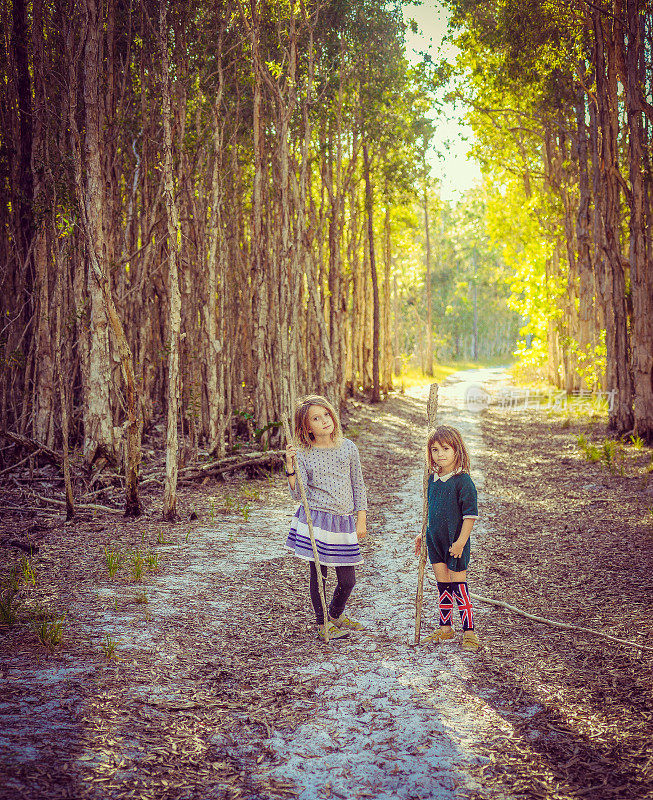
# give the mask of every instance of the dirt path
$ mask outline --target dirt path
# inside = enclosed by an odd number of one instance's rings
[[[38,586],[26,591],[20,622],[0,635],[0,798],[9,798],[267,798],[507,798],[644,797],[646,765],[633,778],[631,766],[645,757],[646,687],[637,655],[587,640],[573,644],[582,651],[582,670],[567,660],[569,638],[477,604],[477,625],[485,646],[478,656],[461,652],[457,644],[412,650],[416,570],[410,543],[419,526],[425,390],[393,398],[376,408],[354,403],[347,430],[361,450],[370,499],[370,535],[350,611],[368,625],[369,631],[328,647],[315,639],[305,564],[284,551],[283,544],[293,506],[279,478],[202,487],[184,496],[184,506],[199,515],[198,522],[164,526],[154,503],[145,518],[134,523],[87,519],[46,532],[33,562]],[[503,376],[495,372],[456,375],[441,390],[439,419],[460,426],[474,456],[473,476],[480,490],[481,518],[474,532],[476,556],[470,571],[470,588],[564,618],[568,609],[541,602],[561,578],[558,556],[549,563],[536,550],[552,546],[535,538],[526,542],[538,571],[505,596],[520,550],[509,543],[521,471],[503,475],[496,468],[508,449],[516,460],[532,455],[512,420],[466,412],[462,400],[468,381],[484,381],[490,387]],[[65,642],[51,654],[35,642],[33,605],[37,602],[67,611]],[[621,735],[604,721],[588,672],[599,667],[600,681],[611,680],[610,712],[621,715]],[[136,582],[128,567],[136,550],[158,557],[160,566]],[[437,625],[437,598],[429,581],[425,605],[425,632]],[[113,579],[107,576],[104,547],[124,555],[124,565]],[[589,774],[596,780],[589,795],[581,776]],[[573,704],[564,703],[569,686],[576,686]],[[115,658],[107,658],[107,645],[116,642]],[[612,764],[614,775],[596,788]],[[601,740],[593,739],[592,724],[599,725]],[[624,713],[640,715],[625,724]]]

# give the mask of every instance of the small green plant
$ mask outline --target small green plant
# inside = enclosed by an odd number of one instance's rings
[[[36,576],[31,563],[27,556],[23,555],[20,566],[20,570],[25,584],[28,585],[30,584],[35,587],[36,585]]]
[[[163,531],[159,531],[157,538],[157,544],[164,545],[172,544],[171,543],[170,541],[166,539],[165,534]]]
[[[601,459],[601,452],[599,448],[594,445],[589,444],[586,453],[586,459],[593,463],[599,462]]]
[[[36,626],[36,634],[39,640],[43,645],[52,649],[61,643],[63,636],[63,626],[65,619],[65,615],[59,616],[45,611],[40,621]]]
[[[142,556],[139,548],[132,554],[132,562],[131,567],[132,575],[135,581],[140,581],[144,572],[144,568],[145,564],[143,556]]]
[[[215,512],[215,502],[212,498],[210,505],[209,511],[209,515],[212,522],[214,520]]]
[[[241,495],[248,500],[259,500],[259,492],[257,489],[241,488]]]
[[[117,642],[112,639],[108,633],[102,643],[102,650],[105,658],[110,659],[114,658],[116,652]]]
[[[601,460],[602,454],[600,450],[594,445],[588,442],[587,438],[581,433],[577,438],[577,444],[579,449],[583,453],[585,460],[595,463]]]
[[[644,445],[644,440],[639,436],[634,434],[630,436],[630,440],[634,449],[639,451],[643,449]]]
[[[189,538],[191,531],[190,529],[189,529],[186,534],[184,540],[187,544],[189,542]]]
[[[159,554],[156,552],[147,552],[144,558],[145,564],[148,570],[157,570],[159,567]]]
[[[602,460],[603,460],[608,468],[612,467],[616,458],[617,448],[616,442],[609,439],[605,439],[602,444],[601,451]]]
[[[121,553],[112,549],[110,551],[106,545],[104,549],[105,555],[105,561],[110,578],[113,578],[122,564],[123,558]]]
[[[605,439],[602,444],[601,449],[601,459],[609,470],[614,471],[619,471],[622,476],[625,472],[624,454],[623,447],[615,441],[610,439]]]

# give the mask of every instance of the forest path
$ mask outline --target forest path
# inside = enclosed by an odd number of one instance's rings
[[[180,510],[198,514],[198,521],[164,524],[155,494],[139,521],[86,516],[43,533],[32,561],[37,586],[25,588],[19,623],[0,635],[0,798],[96,800],[246,800],[342,798],[487,800],[517,796],[561,800],[585,797],[590,779],[592,800],[631,800],[653,789],[652,762],[642,761],[650,744],[651,672],[639,651],[552,629],[476,603],[474,607],[483,648],[478,654],[462,653],[458,642],[412,648],[417,569],[411,543],[420,525],[426,386],[378,404],[351,402],[345,432],[359,445],[368,492],[370,536],[362,542],[364,559],[348,611],[369,629],[327,646],[316,638],[306,565],[283,548],[294,506],[282,477],[210,483],[180,492]],[[571,620],[640,641],[653,634],[645,607],[653,552],[650,524],[651,483],[646,451],[629,453],[624,476],[584,461],[575,444],[579,425],[532,413],[491,411],[480,416],[465,409],[464,393],[472,382],[491,388],[506,380],[502,369],[455,374],[441,385],[438,420],[460,428],[469,447],[480,500],[469,580],[472,592],[502,598],[542,616]],[[27,611],[39,602],[66,613],[64,642],[50,653],[37,643]],[[423,635],[437,627],[436,585],[427,571]],[[160,566],[136,580],[130,571],[136,552],[155,554]],[[623,600],[617,616],[605,599],[605,585],[617,572]],[[113,579],[106,573],[105,546],[123,555],[123,565]],[[1,559],[21,557],[3,548]],[[575,563],[584,568],[573,577],[569,567]],[[575,591],[564,592],[572,576]],[[108,659],[108,642],[117,646]]]
[[[488,739],[502,722],[478,695],[470,695],[464,686],[476,656],[462,653],[458,645],[412,649],[416,572],[411,542],[420,525],[426,391],[423,387],[374,406],[353,402],[347,432],[359,444],[370,500],[370,536],[363,543],[364,557],[350,609],[368,625],[368,631],[327,647],[316,638],[307,588],[307,565],[283,549],[293,505],[282,480],[257,480],[223,486],[203,486],[180,500],[197,511],[201,520],[193,524],[162,525],[155,506],[140,520],[97,519],[66,524],[61,534],[47,534],[33,560],[41,599],[66,612],[65,643],[48,655],[19,625],[1,638],[0,797],[5,798],[235,798],[406,798],[486,796],[474,777],[487,759],[474,752],[474,744]],[[473,451],[480,446],[478,419],[460,408],[460,392],[472,375],[452,376],[440,392],[439,420],[460,426]],[[127,572],[135,551],[157,553],[161,567],[135,582]],[[423,634],[437,626],[437,598],[427,576]],[[124,564],[114,579],[107,576],[104,547],[122,554]],[[115,644],[115,657],[106,659],[108,644]]]
[[[421,524],[423,457],[427,387],[410,389],[404,402],[413,406],[400,442],[392,441],[403,409],[382,409],[367,422],[369,436],[358,438],[369,494],[371,535],[364,548],[366,563],[358,569],[352,612],[367,626],[367,632],[355,634],[351,640],[330,644],[322,662],[297,665],[302,675],[329,676],[330,680],[316,689],[320,701],[312,718],[297,729],[275,735],[270,743],[281,763],[270,770],[273,777],[295,782],[300,800],[332,796],[349,798],[459,798],[484,795],[482,784],[473,776],[487,760],[475,748],[507,725],[477,693],[470,694],[466,684],[476,656],[460,651],[460,625],[456,642],[410,648],[414,635],[416,566],[411,543]],[[466,371],[451,376],[440,388],[437,422],[458,427],[474,457],[483,449],[478,414],[465,410],[465,392],[471,384],[504,382],[504,369]],[[438,607],[436,586],[429,573],[426,582],[422,636],[437,628]],[[412,465],[407,477],[392,453],[398,443],[404,458],[412,447]],[[479,490],[481,510],[483,503],[483,475],[477,467],[471,472]],[[484,536],[483,510],[473,537]],[[481,632],[485,609],[475,608]],[[419,425],[419,408],[424,421]]]

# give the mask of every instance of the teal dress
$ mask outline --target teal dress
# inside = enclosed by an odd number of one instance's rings
[[[476,488],[469,474],[462,472],[448,475],[445,480],[430,474],[428,482],[428,524],[426,538],[429,559],[431,563],[446,563],[449,569],[457,572],[466,570],[470,559],[471,537],[466,543],[460,558],[455,558],[449,554],[449,548],[459,536],[464,518],[478,518],[477,497]]]

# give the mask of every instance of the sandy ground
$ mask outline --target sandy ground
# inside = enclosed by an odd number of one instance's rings
[[[560,672],[554,685],[545,674],[553,653],[568,653],[568,639],[537,626],[525,626],[490,606],[475,604],[476,622],[484,647],[479,654],[462,653],[458,642],[413,648],[416,571],[411,542],[420,525],[426,389],[418,389],[374,407],[352,402],[345,432],[359,445],[369,497],[368,536],[348,613],[364,622],[368,630],[327,646],[316,638],[308,591],[307,566],[283,548],[294,507],[281,477],[204,485],[183,495],[182,509],[198,514],[198,521],[164,525],[155,499],[138,522],[86,517],[70,525],[60,521],[41,534],[32,564],[37,576],[36,587],[24,586],[18,624],[0,634],[0,798],[261,798],[513,798],[634,798],[627,777],[586,794],[582,782],[584,757],[608,771],[619,752],[628,764],[641,762],[642,721],[636,721],[632,740],[585,747],[592,735],[563,735],[570,720],[561,721]],[[499,416],[489,429],[486,416],[465,409],[465,391],[474,383],[494,392],[506,379],[499,369],[455,374],[441,387],[438,420],[460,427],[472,455],[472,476],[479,490],[480,519],[475,527],[469,581],[471,590],[499,597],[510,565],[496,555],[510,551],[510,509],[512,482],[495,467],[505,456],[506,424]],[[581,657],[589,671],[600,653],[603,671],[635,696],[638,658],[587,643]],[[50,652],[34,637],[34,607],[40,603],[66,614],[64,642]],[[437,599],[434,579],[427,576],[422,635],[437,627]],[[158,555],[158,566],[137,579],[128,571],[136,551]],[[105,548],[123,554],[123,565],[114,578],[107,575]],[[518,666],[513,646],[521,635],[528,662]],[[525,585],[517,605],[533,605],[536,590]],[[2,575],[20,557],[2,549]],[[573,699],[578,718],[588,719],[580,695]],[[543,742],[565,752],[553,759]],[[508,441],[516,459],[520,444]]]

